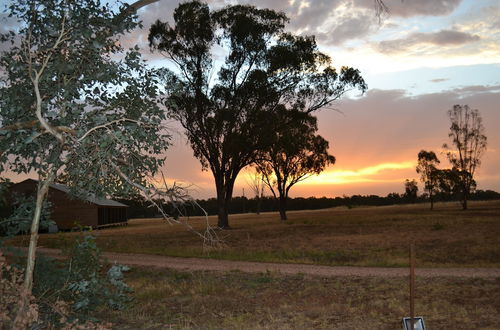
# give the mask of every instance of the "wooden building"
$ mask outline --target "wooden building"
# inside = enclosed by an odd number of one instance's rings
[[[127,210],[128,206],[119,202],[103,198],[98,198],[92,195],[83,199],[77,198],[71,195],[69,186],[60,184],[51,184],[48,193],[48,199],[51,204],[51,218],[57,225],[59,229],[66,230],[80,226],[90,226],[94,228],[116,224],[127,224]],[[30,179],[12,185],[11,190],[11,194],[34,195],[37,189],[38,181]]]

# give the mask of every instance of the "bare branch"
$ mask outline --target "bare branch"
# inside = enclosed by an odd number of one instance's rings
[[[174,223],[183,225],[190,231],[202,238],[204,242],[204,249],[208,248],[220,247],[223,243],[209,223],[208,219],[208,215],[204,209],[188,194],[184,188],[175,184],[169,187],[162,172],[163,189],[157,188],[153,185],[147,187],[141,184],[135,182],[131,179],[117,166],[113,160],[108,159],[112,167],[119,176],[128,183],[140,191],[149,203],[159,211],[163,218],[170,224]],[[158,202],[166,200],[169,201],[180,211],[177,206],[179,202],[183,203],[188,202],[198,207],[203,211],[206,222],[206,228],[202,234],[196,230],[186,221],[182,221],[175,217],[170,216]]]
[[[48,64],[53,52],[59,47],[61,43],[65,40],[67,32],[65,28],[66,15],[65,17],[64,15],[61,24],[61,29],[58,37],[54,44],[49,51],[47,55],[42,63],[41,68],[37,71],[32,69],[32,65],[31,61],[32,59],[30,51],[30,61],[30,77],[35,91],[36,99],[36,106],[35,110],[37,118],[41,125],[44,129],[55,137],[59,142],[63,144],[65,140],[63,135],[51,126],[47,120],[43,117],[42,112],[42,97],[40,93],[39,84],[40,77],[42,76]],[[34,71],[35,75],[32,77],[31,71]],[[28,52],[31,47],[28,43]]]
[[[79,138],[78,137],[77,142],[81,142],[82,141],[89,135],[93,132],[96,131],[100,129],[105,129],[109,127],[118,123],[125,122],[131,122],[135,123],[144,127],[152,127],[152,126],[138,120],[136,120],[128,118],[123,118],[115,120],[114,120],[104,124],[96,126],[90,129]]]
[[[160,1],[158,0],[140,0],[135,2],[129,6],[129,11],[137,11],[142,8],[148,5]]]

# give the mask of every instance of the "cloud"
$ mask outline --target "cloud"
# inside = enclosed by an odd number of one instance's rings
[[[144,59],[152,61],[165,58],[162,55],[156,52],[151,52],[148,41],[149,30],[152,24],[157,20],[166,21],[173,24],[173,13],[175,9],[181,1],[175,1],[162,0],[148,5],[140,9],[137,14],[140,22],[143,26],[142,28],[138,28],[120,37],[120,44],[126,49],[132,48],[136,45],[139,47]],[[128,2],[132,4],[132,1]]]
[[[424,45],[447,46],[458,46],[473,42],[480,40],[479,36],[475,34],[474,35],[466,32],[455,31],[451,30],[441,30],[441,31],[430,33],[423,33],[419,32],[413,33],[404,38],[382,41],[378,44],[378,50],[383,53],[390,54],[407,52],[413,48]]]
[[[463,0],[420,0],[416,1],[386,0],[384,2],[389,7],[389,16],[397,16],[406,18],[414,16],[442,16],[447,15],[454,11],[460,4]],[[354,0],[354,2],[357,6],[374,9],[374,0]]]
[[[331,45],[338,46],[343,44],[348,41],[364,38],[374,32],[379,27],[375,11],[371,7],[369,9],[357,6],[353,1],[312,0],[307,2],[308,6],[304,6],[305,1],[295,1],[294,5],[299,7],[292,10],[289,9],[284,11],[290,16],[290,24],[288,28],[297,33],[304,34],[312,34],[316,35],[319,42],[325,45]]]
[[[320,43],[328,45],[340,45],[348,41],[361,38],[371,33],[375,25],[374,18],[372,14],[361,13],[352,13],[349,15],[342,15],[335,18],[334,23],[328,26],[328,32],[322,32],[316,33],[317,39]]]
[[[465,96],[473,95],[477,95],[485,93],[500,93],[500,85],[485,86],[483,85],[473,85],[471,86],[467,86],[455,88],[451,90],[454,93],[459,94],[461,99]]]
[[[435,78],[437,79],[432,79],[428,81],[435,83],[439,83],[442,82],[447,81],[450,79],[448,78]]]
[[[291,19],[285,28],[289,31],[303,35],[316,35],[319,42],[330,45],[340,45],[349,40],[365,37],[378,25],[373,8],[368,9],[356,7],[352,1],[346,0],[319,0],[271,1],[259,0],[255,1],[245,0],[232,2],[233,3],[252,5],[261,8],[268,8],[285,13]],[[177,0],[172,1],[162,0],[145,7],[139,11],[139,18],[142,22],[144,27],[121,37],[120,41],[126,49],[138,44],[145,59],[152,60],[163,59],[162,55],[150,51],[147,39],[149,28],[157,19],[168,22],[173,25],[173,12],[181,1]],[[221,8],[229,3],[223,0],[207,1],[212,10]]]

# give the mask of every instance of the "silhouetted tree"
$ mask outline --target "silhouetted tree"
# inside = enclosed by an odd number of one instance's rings
[[[477,109],[472,109],[467,105],[454,105],[452,109],[447,112],[451,122],[449,137],[452,141],[453,150],[447,144],[443,144],[443,148],[447,149],[447,156],[453,167],[457,172],[460,180],[461,200],[463,210],[467,210],[467,201],[473,186],[475,172],[481,163],[481,158],[486,150],[487,144],[487,138],[484,133],[484,128],[481,116]]]
[[[151,47],[166,55],[177,67],[177,72],[166,72],[165,77],[167,91],[165,101],[170,117],[179,121],[184,128],[195,156],[200,160],[203,170],[211,170],[215,181],[219,211],[218,216],[218,226],[222,228],[229,227],[228,216],[228,206],[232,197],[235,179],[242,169],[254,162],[259,151],[265,149],[270,142],[269,117],[279,106],[305,112],[312,112],[325,106],[337,99],[352,87],[367,88],[358,70],[344,67],[338,73],[330,64],[330,58],[318,51],[314,37],[297,36],[283,32],[287,18],[283,13],[241,5],[230,6],[211,12],[206,4],[194,1],[179,5],[174,12],[175,26],[158,21],[150,28],[149,40]],[[223,64],[219,68],[220,56],[226,54]]]
[[[287,219],[286,208],[289,192],[292,186],[314,174],[318,174],[323,171],[326,166],[335,162],[335,158],[328,153],[328,141],[316,134],[317,128],[316,118],[307,113],[281,108],[274,117],[270,118],[272,135],[272,141],[266,151],[262,152],[256,163],[257,171],[262,174],[264,181],[273,194],[279,201],[280,218],[283,222]]]
[[[429,199],[431,204],[430,209],[433,210],[434,195],[437,188],[438,184],[437,166],[440,162],[436,155],[433,151],[429,151],[421,150],[418,155],[418,164],[415,171],[421,175],[421,180],[424,184],[424,189],[428,191]]]
[[[436,172],[438,183],[438,191],[442,199],[447,200],[452,200],[461,197],[462,193],[461,175],[459,171],[455,169],[443,169],[441,170],[437,170]],[[472,179],[471,183],[471,187],[470,191],[472,192],[475,190],[476,184],[475,180]]]
[[[413,180],[406,179],[404,184],[405,190],[404,196],[407,200],[408,202],[413,203],[416,201],[418,192],[418,185],[416,180],[412,179]]]
[[[256,207],[255,209],[258,216],[260,213],[262,199],[264,195],[265,184],[264,181],[262,174],[255,171],[247,176],[247,184],[253,192],[255,196],[256,203]]]

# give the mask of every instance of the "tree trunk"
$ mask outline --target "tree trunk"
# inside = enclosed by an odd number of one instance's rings
[[[255,198],[257,199],[256,212],[257,215],[260,215],[261,203],[261,198],[262,197],[258,196]]]
[[[279,206],[280,218],[283,222],[287,220],[286,207],[287,202],[287,198],[285,197],[280,196],[279,201]]]
[[[235,179],[224,180],[223,175],[215,177],[217,193],[218,215],[218,227],[222,229],[229,229],[230,227],[228,217],[228,208],[231,201],[234,184]]]
[[[464,187],[463,191],[462,206],[463,210],[467,210],[468,206],[467,200],[468,202],[469,189],[471,188],[465,187]]]
[[[20,298],[19,307],[13,324],[12,329],[17,329],[22,328],[23,321],[25,321],[28,304],[32,293],[33,281],[33,276],[36,258],[36,252],[40,219],[43,203],[47,194],[50,185],[54,178],[54,174],[50,174],[48,178],[43,181],[39,178],[37,193],[35,213],[34,214],[31,227],[30,242],[28,252],[24,283],[23,286],[23,291]]]
[[[231,227],[229,227],[228,216],[228,205],[226,205],[225,198],[223,198],[219,197],[219,193],[217,197],[218,209],[218,227],[222,229],[226,229]]]
[[[432,191],[429,192],[430,202],[430,209],[433,210],[433,201],[434,197],[432,193]]]

